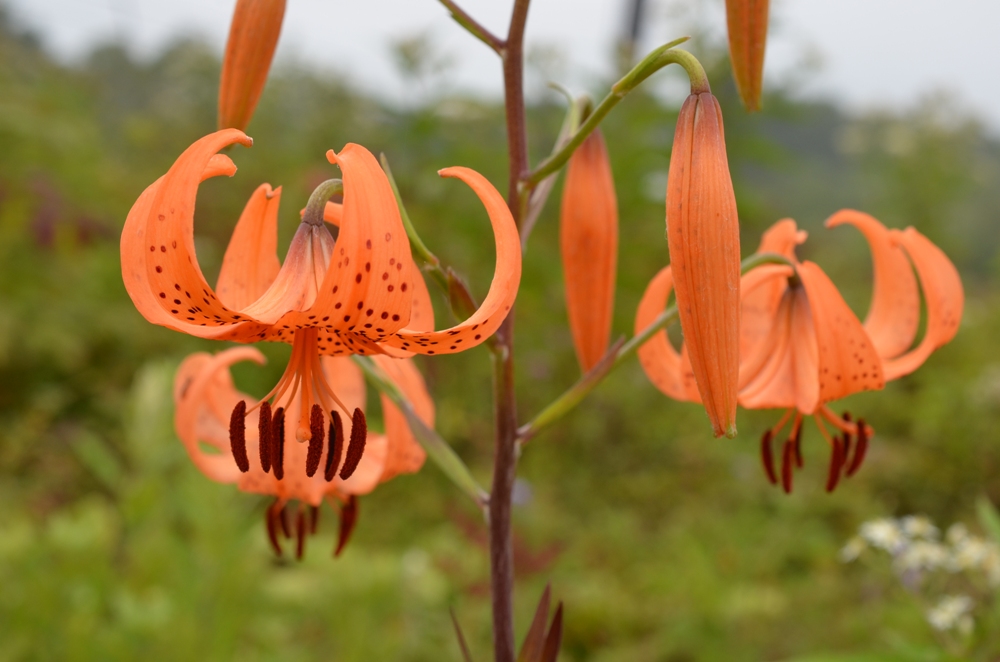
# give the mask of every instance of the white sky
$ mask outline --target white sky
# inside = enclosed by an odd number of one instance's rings
[[[772,25],[765,68],[767,78],[799,81],[804,94],[833,96],[851,108],[909,107],[930,94],[952,94],[958,105],[981,117],[1000,134],[1000,38],[1000,1],[981,0],[772,0]],[[499,94],[499,67],[492,53],[451,22],[444,8],[434,0],[289,0],[278,57],[346,72],[352,79],[396,98],[416,89],[403,83],[391,59],[390,44],[394,40],[425,32],[452,64],[445,79],[450,86]],[[138,54],[151,55],[182,33],[204,36],[221,52],[235,0],[2,0],[12,9],[16,21],[39,32],[47,46],[64,59],[76,57],[104,39],[123,38]],[[544,69],[544,74],[578,90],[587,89],[600,74],[608,72],[613,41],[623,29],[626,0],[535,0],[530,11],[527,36],[529,51],[562,53]],[[695,24],[714,26],[720,36],[724,27],[723,0],[651,0],[644,49],[688,33]],[[487,26],[501,33],[513,0],[460,0],[460,4]],[[805,62],[820,66],[804,69]]]

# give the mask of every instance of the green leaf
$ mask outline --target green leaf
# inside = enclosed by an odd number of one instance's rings
[[[989,536],[998,544],[1000,544],[1000,513],[985,495],[979,497],[976,507],[979,520],[982,527]]]

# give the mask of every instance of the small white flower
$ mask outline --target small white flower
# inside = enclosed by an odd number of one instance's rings
[[[896,520],[889,518],[882,518],[864,523],[860,529],[860,536],[872,546],[895,554],[906,545],[907,540]]]
[[[932,523],[928,517],[921,515],[911,515],[901,518],[901,526],[904,533],[913,538],[920,538],[930,540],[935,540],[939,537],[940,533],[939,529]]]
[[[866,550],[868,545],[864,539],[859,536],[856,536],[847,542],[840,552],[840,558],[842,562],[847,563],[854,561]]]
[[[917,541],[903,548],[896,557],[895,563],[898,571],[902,572],[911,571],[931,571],[943,567],[951,560],[947,548],[940,543],[927,541]]]
[[[936,606],[929,610],[926,615],[928,621],[933,628],[940,631],[947,631],[957,627],[961,632],[966,633],[972,629],[972,620],[969,614],[973,605],[972,599],[964,595],[948,596],[940,600]]]
[[[959,544],[969,537],[969,533],[967,527],[961,523],[956,523],[949,527],[946,536],[946,540],[953,545]]]
[[[958,544],[954,545],[951,557],[948,566],[954,572],[982,569],[989,552],[989,545],[979,537],[969,536]]]

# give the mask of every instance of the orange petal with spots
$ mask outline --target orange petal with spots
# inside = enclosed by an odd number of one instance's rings
[[[680,401],[700,402],[700,397],[686,352],[682,355],[675,350],[670,341],[665,330],[661,330],[637,350],[641,366],[652,383],[667,396]],[[671,266],[661,270],[649,283],[637,309],[634,333],[638,334],[648,327],[664,310],[673,286]]]
[[[250,121],[264,87],[279,37],[286,4],[285,0],[237,0],[224,57],[220,83],[218,124],[220,129],[228,128],[245,129]]]
[[[202,327],[195,324],[179,321],[161,306],[161,300],[167,296],[165,291],[162,298],[152,291],[148,277],[145,252],[150,246],[146,239],[146,226],[152,202],[162,183],[162,177],[145,189],[129,212],[123,229],[120,246],[123,282],[130,297],[139,312],[150,322],[186,333],[203,337],[214,337],[220,334],[229,333],[231,329]],[[236,167],[228,156],[218,154],[211,158],[202,173],[201,180],[217,176],[232,176],[236,171]]]
[[[942,250],[911,226],[903,231],[892,231],[892,236],[906,251],[913,263],[919,277],[927,307],[927,327],[923,338],[917,347],[901,356],[885,361],[886,379],[894,379],[912,372],[924,362],[934,350],[949,342],[957,334],[964,308],[964,291],[958,271]]]
[[[415,268],[413,280],[413,296],[411,304],[411,311],[408,329],[417,332],[428,332],[434,330],[435,322],[433,306],[425,280],[420,270]],[[387,355],[396,358],[410,358],[416,353],[383,344],[378,348]]]
[[[762,87],[763,66],[768,26],[769,0],[726,0],[727,24],[730,56],[734,77],[739,94],[747,110],[751,112],[759,110]]]
[[[224,256],[216,288],[217,295],[224,305],[236,311],[245,308],[264,294],[273,282],[281,266],[277,256],[277,216],[280,202],[281,188],[272,190],[269,184],[262,184],[253,194],[244,209],[234,231]]]
[[[481,343],[494,333],[509,313],[516,299],[521,273],[521,252],[518,231],[504,199],[485,177],[470,169],[462,167],[452,167],[439,171],[440,176],[458,178],[471,187],[485,206],[493,228],[496,248],[496,265],[492,282],[486,297],[479,309],[465,321],[448,329],[434,332],[406,329],[386,338],[384,344],[422,354],[446,354],[458,352]]]
[[[405,416],[392,402],[387,396],[381,395],[381,401],[388,447],[386,461],[380,480],[382,482],[402,473],[413,473],[420,469],[426,457],[426,453],[421,445],[415,439]],[[420,419],[433,429],[435,418],[435,408],[422,376],[414,363],[407,359],[395,359],[385,356],[374,356],[373,360],[405,394]]]
[[[681,326],[702,400],[716,435],[734,436],[739,364],[740,285],[740,253],[737,209],[727,160],[721,111],[715,97],[708,93],[689,95],[679,114],[671,158],[667,187],[667,235]]]
[[[829,218],[825,225],[829,228],[844,224],[852,225],[862,232],[871,247],[874,279],[872,300],[863,326],[882,359],[896,357],[910,348],[916,336],[920,319],[920,298],[916,280],[907,257],[901,246],[891,240],[889,231],[878,221],[870,215],[852,210],[841,210]]]
[[[338,331],[351,331],[371,339],[378,339],[403,327],[408,322],[412,292],[412,261],[409,244],[390,185],[374,156],[361,145],[349,144],[338,154],[328,151],[327,158],[342,168],[344,192],[343,214],[339,232],[326,274],[313,305],[305,312],[288,314],[279,323],[293,326],[310,324],[310,314],[314,318],[330,317],[329,326]]]
[[[242,475],[229,450],[228,421],[228,411],[224,420],[219,420],[217,413],[208,403],[212,399],[226,398],[233,400],[244,399],[225,379],[218,378],[220,372],[228,373],[229,366],[237,362],[248,360],[261,364],[265,362],[263,355],[256,349],[247,347],[229,349],[213,357],[204,353],[192,354],[182,363],[175,378],[174,394],[175,406],[175,429],[193,463],[207,477],[218,482],[229,483],[237,482]],[[206,452],[201,445],[203,441],[216,448],[220,452],[214,454]],[[256,426],[256,419],[248,416],[248,435]],[[253,400],[247,396],[248,404],[252,404]]]
[[[235,142],[250,146],[251,140],[237,130],[223,130],[198,140],[183,153],[164,176],[153,194],[148,210],[139,221],[145,225],[145,245],[141,253],[145,259],[146,275],[151,291],[165,295],[157,300],[161,308],[177,321],[213,327],[245,321],[245,317],[221,303],[206,281],[198,265],[194,249],[193,221],[196,196],[202,173],[218,150]],[[240,329],[233,329],[226,337],[239,338]],[[245,339],[252,339],[252,332],[247,332]]]
[[[574,346],[582,369],[585,373],[602,358],[608,346],[614,303],[618,240],[618,212],[615,188],[604,140],[599,130],[595,130],[577,149],[569,161],[561,205],[560,250],[564,274],[567,309]]]
[[[816,264],[806,261],[797,268],[807,294],[814,323],[818,353],[819,405],[861,391],[882,389],[885,383],[881,360],[860,322],[848,306],[830,279]],[[813,413],[816,408],[799,406],[799,410],[807,415]]]

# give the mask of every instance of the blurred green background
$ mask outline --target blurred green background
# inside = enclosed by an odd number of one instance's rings
[[[187,353],[224,347],[150,325],[135,311],[121,284],[117,239],[130,204],[192,141],[213,129],[219,56],[198,43],[179,43],[153,61],[137,61],[113,44],[72,66],[59,64],[0,16],[0,660],[459,660],[448,608],[454,608],[478,659],[489,659],[486,533],[478,513],[434,466],[388,483],[363,500],[356,536],[340,559],[331,559],[335,527],[328,509],[302,563],[275,560],[265,544],[264,500],[206,480],[190,463],[172,431],[172,371]],[[812,235],[799,254],[822,264],[861,316],[870,296],[871,262],[863,240],[850,229],[822,230],[822,220],[844,206],[869,211],[891,227],[914,225],[949,253],[963,274],[968,300],[962,331],[912,376],[838,404],[871,422],[878,432],[865,467],[832,496],[823,493],[828,451],[812,426],[805,431],[806,466],[791,497],[768,485],[758,464],[757,441],[775,412],[741,413],[739,439],[714,440],[702,410],[667,400],[647,382],[635,361],[618,371],[577,411],[524,449],[516,519],[518,636],[547,581],[566,607],[563,661],[942,660],[922,610],[888,573],[838,562],[837,551],[863,520],[924,512],[941,524],[964,520],[975,530],[975,499],[1000,500],[1000,383],[997,215],[1000,211],[1000,143],[943,97],[908,112],[850,117],[829,103],[796,101],[787,90],[769,89],[763,114],[748,117],[738,104],[723,55],[698,50],[723,106],[747,255],[772,221],[791,215]],[[250,131],[256,146],[232,151],[239,174],[203,185],[197,217],[199,260],[212,280],[241,205],[261,181],[285,186],[281,246],[286,246],[311,188],[334,171],[322,154],[351,140],[388,155],[413,220],[429,245],[485,293],[494,260],[489,225],[477,199],[462,184],[438,179],[436,169],[456,164],[477,168],[505,191],[504,128],[498,103],[428,94],[418,107],[394,109],[309,71],[286,67],[273,73]],[[630,334],[635,306],[649,278],[667,262],[662,201],[677,106],[638,92],[621,104],[604,125],[618,190],[622,229],[615,334]],[[558,257],[557,188],[527,248],[518,312],[519,404],[524,421],[578,377],[566,322]],[[420,362],[438,406],[438,429],[488,485],[492,428],[488,353],[482,349]],[[536,159],[549,151],[563,112],[554,102],[529,107],[531,150]],[[259,396],[280,376],[289,348],[267,346],[268,366],[237,369],[239,385]]]

